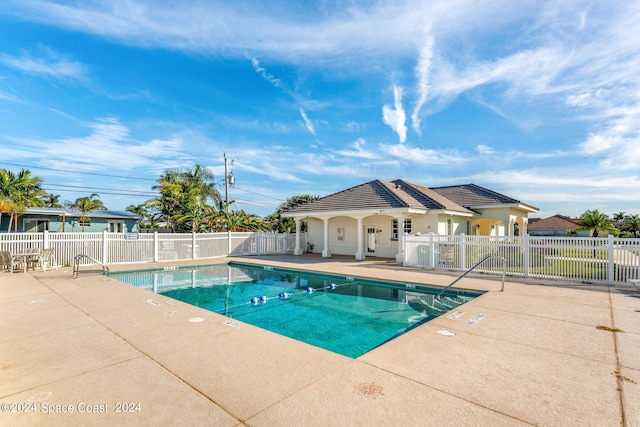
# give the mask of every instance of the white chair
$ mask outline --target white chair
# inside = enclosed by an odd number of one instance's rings
[[[0,272],[8,271],[11,275],[15,269],[22,270],[22,262],[23,262],[22,258],[12,256],[12,254],[8,251],[0,251]]]
[[[37,261],[37,267],[42,269],[44,272],[48,268],[54,268],[57,270],[58,268],[55,262],[54,251],[56,251],[52,248],[48,248],[43,250],[39,255]]]
[[[25,268],[28,272],[29,269],[34,270],[37,265],[38,265],[39,261],[40,253],[40,249],[36,247],[27,248],[22,255],[23,255],[24,261],[26,263]]]

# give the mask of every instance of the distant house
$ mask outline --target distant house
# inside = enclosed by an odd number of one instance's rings
[[[577,229],[578,228],[577,219],[557,214],[556,215],[543,219],[531,218],[529,222],[528,231],[530,236],[567,236],[571,235],[584,236],[588,237],[590,231],[586,230],[578,232]]]
[[[137,232],[140,216],[127,211],[96,210],[89,212],[86,216],[88,220],[81,221],[82,213],[76,210],[61,208],[29,208],[18,217],[18,222],[11,225],[11,231],[26,232],[40,232],[44,231],[57,232],[100,232],[104,231],[113,232]],[[0,232],[8,232],[10,219],[8,214],[3,214],[0,220]]]
[[[367,256],[400,258],[402,249],[398,238],[405,234],[426,234],[430,233],[451,235],[455,234],[505,236],[521,235],[527,232],[528,214],[539,209],[515,199],[474,184],[440,187],[429,187],[399,179],[390,182],[375,180],[341,191],[285,211],[281,216],[294,218],[296,222],[296,247],[293,254],[301,255],[306,250],[320,253],[327,258],[332,254],[355,255],[356,259],[363,259]],[[300,225],[303,220],[308,222],[307,248],[300,247]]]

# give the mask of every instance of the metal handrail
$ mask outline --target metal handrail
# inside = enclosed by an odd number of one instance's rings
[[[79,261],[81,258],[85,258],[101,266],[105,275],[108,276],[110,272],[108,267],[104,264],[84,254],[79,254],[74,257],[73,272],[73,277],[77,279],[79,272],[79,265],[80,267]]]
[[[488,255],[465,272],[442,290],[436,297],[438,300],[442,294],[460,280],[477,267],[489,259],[494,258],[501,259],[503,262],[503,266],[502,283],[501,292],[504,291],[504,286],[506,271],[506,258],[500,256],[492,255]]]

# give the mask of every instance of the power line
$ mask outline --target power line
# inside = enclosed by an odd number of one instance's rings
[[[124,196],[141,197],[148,197],[142,194],[137,194],[125,193],[114,191],[102,191],[101,194],[116,195]],[[59,192],[76,193],[76,194],[80,191],[76,190],[66,189],[56,189],[55,192]],[[48,193],[53,193],[53,191],[50,191],[45,189],[45,191],[50,192]],[[148,196],[151,197],[155,197],[153,196]]]
[[[74,185],[56,184],[43,184],[43,187],[55,187],[57,191],[64,191],[65,188],[72,188],[81,190],[85,191],[92,190],[97,190],[114,191],[113,188],[95,187],[83,186]],[[116,191],[123,192],[132,195],[137,195],[153,197],[159,193],[152,193],[144,191],[134,190],[115,190]],[[66,191],[71,191],[70,189]]]
[[[149,178],[133,177],[117,175],[97,173],[91,172],[83,172],[61,169],[29,165],[25,165],[13,163],[5,162],[0,162],[0,164],[15,166],[23,168],[48,170],[62,172],[77,174],[89,175],[106,177],[127,179],[138,180],[151,181],[155,182],[156,179]]]
[[[52,190],[59,192],[66,192],[73,193],[98,190],[103,194],[127,196],[153,197],[157,197],[158,193],[148,193],[143,191],[131,190],[114,190],[110,188],[81,186],[49,183],[43,183],[42,187],[47,191]],[[156,179],[107,174],[90,172],[83,172],[64,169],[46,167],[7,162],[0,161],[0,164],[13,166],[37,170],[39,169],[76,174],[85,175],[146,181],[156,182]],[[269,202],[251,201],[239,199],[233,200],[239,204],[260,207],[266,207],[271,208],[277,206]],[[240,191],[256,195],[282,203],[283,200],[263,194],[234,186],[234,189]],[[217,186],[222,184],[215,183]]]
[[[234,187],[234,189],[257,195],[275,200],[279,202],[279,203],[283,202],[283,200],[260,193],[254,192],[244,189],[238,187]]]

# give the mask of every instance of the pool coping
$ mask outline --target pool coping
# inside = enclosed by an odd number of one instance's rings
[[[36,402],[37,413],[0,413],[0,423],[15,425],[90,423],[214,425],[439,425],[450,423],[462,425],[638,425],[640,418],[640,293],[623,287],[592,286],[553,281],[508,279],[504,292],[499,292],[500,282],[491,277],[466,276],[461,287],[487,292],[465,305],[460,316],[441,316],[354,360],[240,323],[233,327],[224,324],[224,318],[192,306],[158,298],[154,294],[98,275],[97,270],[83,269],[75,280],[70,268],[57,270],[0,276],[0,318],[5,326],[0,332],[5,347],[0,362],[0,401],[4,403]],[[302,256],[241,257],[242,261],[303,269],[347,272],[353,276],[388,277],[446,286],[455,275],[405,268],[389,260],[371,259],[359,262],[340,257],[326,258]],[[116,402],[141,402],[141,412],[115,413]],[[74,413],[42,414],[42,409],[54,404],[74,407]],[[79,404],[92,405],[106,412],[79,412]],[[136,269],[139,265],[112,266],[112,270]]]

